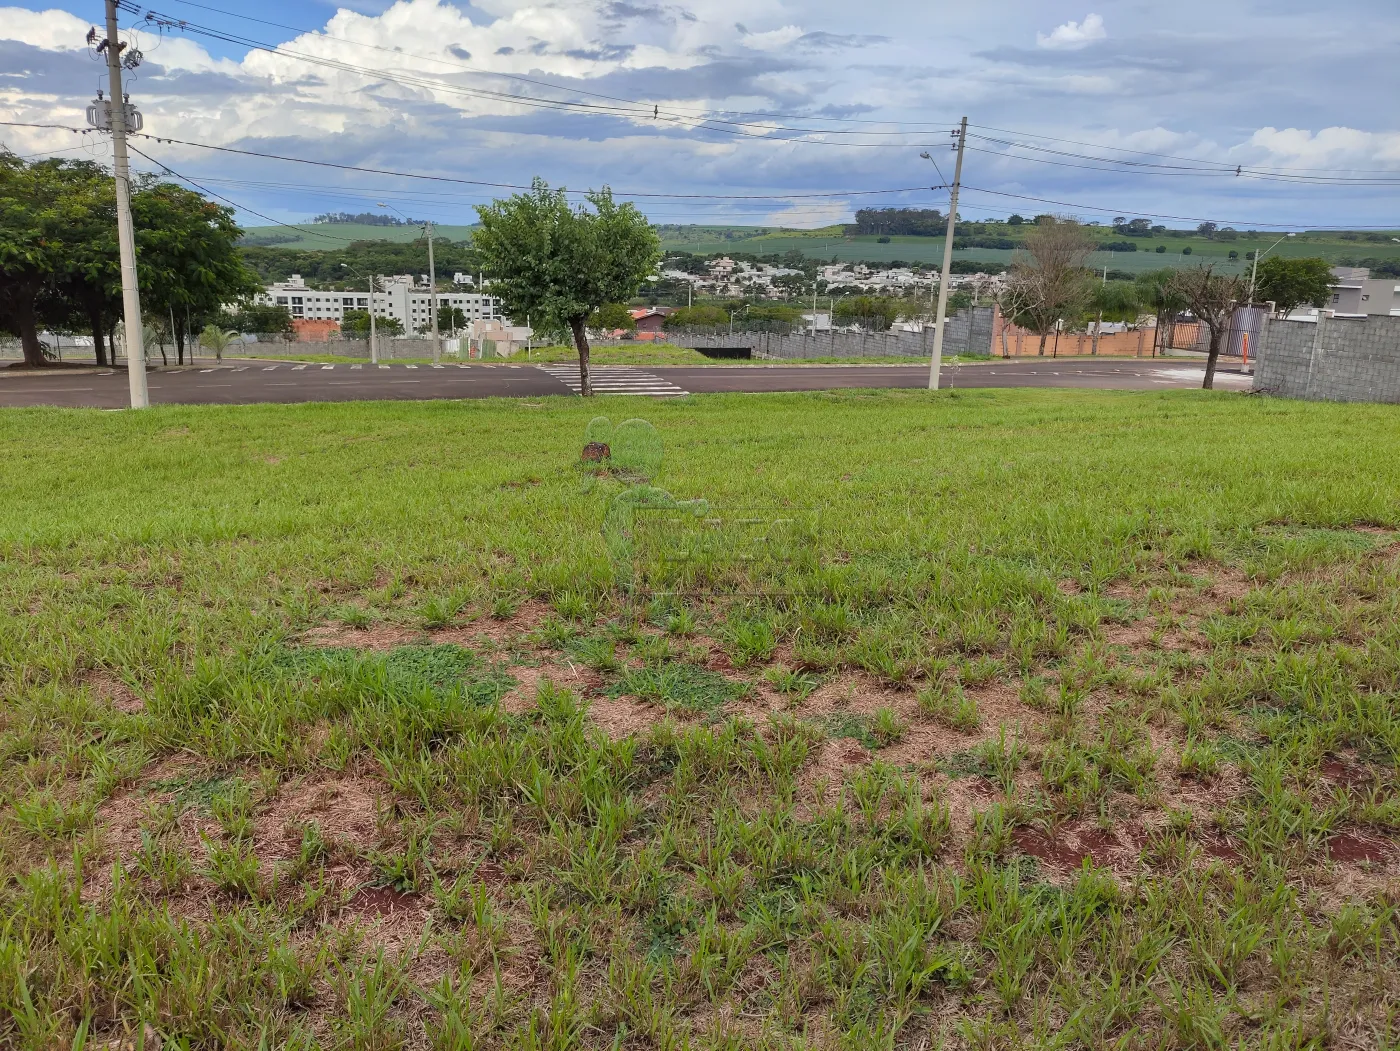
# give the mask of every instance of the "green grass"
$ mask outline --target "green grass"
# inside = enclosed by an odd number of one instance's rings
[[[1015,390],[709,396],[643,405],[629,399],[162,407],[136,413],[21,408],[0,418],[0,1045],[26,1048],[133,1045],[140,1032],[186,1048],[635,1048],[1394,1047],[1400,1038],[1400,916],[1394,889],[1400,836],[1400,457],[1400,410],[1192,392],[1119,393]],[[675,522],[677,542],[619,576],[601,526],[624,481],[578,469],[585,426],[597,414],[647,416],[667,446],[655,486],[709,506]]]

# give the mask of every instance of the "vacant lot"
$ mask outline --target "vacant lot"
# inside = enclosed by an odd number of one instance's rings
[[[660,403],[559,401],[164,408],[138,414],[6,410],[0,430],[0,1044],[23,1047],[172,1045],[193,1048],[643,1048],[1394,1047],[1400,1038],[1400,772],[1400,456],[1400,411],[1222,395],[1022,392],[707,397]],[[592,413],[647,414],[667,447],[655,481],[680,507],[630,472],[578,463]]]

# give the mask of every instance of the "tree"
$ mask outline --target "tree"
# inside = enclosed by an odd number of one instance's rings
[[[1223,340],[1228,332],[1235,310],[1246,298],[1247,290],[1243,279],[1237,276],[1226,277],[1214,273],[1214,264],[1178,271],[1170,278],[1170,287],[1184,302],[1193,315],[1208,327],[1209,347],[1203,389],[1212,389],[1217,362]]]
[[[368,338],[370,331],[370,316],[367,310],[344,310],[340,326],[342,334],[354,338]],[[403,323],[394,317],[380,314],[375,317],[375,329],[377,334],[387,336],[398,336],[404,333]]]
[[[869,331],[886,331],[901,313],[899,301],[888,297],[861,295],[838,300],[833,311],[833,319],[838,323],[846,325],[854,324]]]
[[[132,195],[132,211],[136,231],[138,271],[143,306],[153,314],[172,317],[178,361],[183,362],[184,344],[190,331],[219,316],[225,303],[247,298],[262,290],[256,275],[243,262],[235,246],[243,232],[233,220],[233,209],[212,203],[195,192],[173,184],[147,181]]]
[[[679,309],[666,317],[663,323],[664,328],[681,330],[693,328],[712,327],[728,324],[729,314],[723,309],[714,305],[704,304]]]
[[[105,330],[100,308],[110,303],[111,282],[116,273],[115,207],[111,205],[109,225],[103,217],[111,198],[110,182],[95,163],[47,159],[28,164],[8,151],[0,150],[0,325],[20,337],[25,363],[36,368],[47,363],[37,336],[41,322],[70,328],[77,317],[86,317],[96,337]],[[74,294],[86,283],[92,295]],[[100,340],[95,351],[103,354]]]
[[[1136,288],[1132,283],[1118,281],[1100,283],[1093,288],[1089,304],[1096,314],[1096,321],[1092,343],[1091,355],[1097,356],[1103,320],[1127,322],[1137,319],[1141,307]]]
[[[596,331],[617,331],[636,332],[636,321],[625,304],[615,303],[604,304],[588,317],[587,328]]]
[[[226,330],[210,322],[201,332],[198,337],[201,345],[215,352],[216,360],[222,362],[222,352],[232,343],[238,341],[240,334],[231,330]]]
[[[1021,215],[1013,213],[1007,220],[1007,225],[1013,225],[1015,226],[1024,225],[1026,221]]]
[[[592,396],[586,323],[590,314],[605,304],[631,299],[661,258],[659,237],[649,221],[629,202],[617,205],[609,188],[587,193],[588,206],[571,207],[563,188],[553,190],[537,177],[530,191],[477,208],[480,224],[473,238],[491,282],[491,290],[511,317],[567,324],[572,333],[579,358],[581,395]]]
[[[1171,329],[1178,314],[1185,309],[1185,302],[1172,284],[1176,271],[1169,267],[1140,274],[1135,281],[1135,294],[1142,309],[1152,311],[1156,317],[1153,354],[1156,355],[1159,344],[1163,352],[1170,348],[1172,337]]]
[[[224,327],[234,329],[240,333],[271,334],[285,334],[293,332],[292,317],[286,306],[272,306],[253,304],[246,304],[238,307],[233,313],[222,315],[218,323]],[[348,316],[353,311],[346,311]]]
[[[1092,293],[1092,280],[1085,266],[1097,243],[1092,233],[1073,220],[1062,220],[1048,216],[1048,221],[1038,223],[1026,236],[1024,250],[1014,262],[1009,280],[1016,288],[1014,298],[1019,307],[1013,323],[1040,335],[1039,354],[1043,356],[1048,336],[1062,321],[1079,320]]]
[[[456,331],[467,327],[467,319],[463,310],[457,306],[446,304],[441,304],[438,311],[439,319],[438,324],[440,330]]]
[[[1214,222],[1207,221],[1199,224],[1197,228],[1198,233],[1208,238],[1213,237],[1219,225]]]
[[[1273,256],[1260,262],[1254,298],[1256,302],[1273,301],[1278,312],[1284,317],[1302,305],[1321,307],[1330,300],[1336,280],[1331,271],[1331,265],[1323,258],[1289,258]]]

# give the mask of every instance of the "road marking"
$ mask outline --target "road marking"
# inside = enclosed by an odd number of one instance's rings
[[[213,367],[208,369],[204,369],[200,370],[201,374],[207,374],[216,371]]]
[[[466,369],[471,367],[469,365],[461,364],[455,365],[460,369]]]
[[[388,369],[391,367],[390,366],[382,364],[376,366],[380,369]]]
[[[440,364],[433,364],[431,367],[435,369],[442,369],[447,366]]]
[[[629,366],[598,366],[591,370],[591,385],[594,392],[600,394],[633,395],[666,397],[685,396],[688,391],[657,375]],[[582,392],[578,365],[557,364],[537,366],[538,370],[560,381],[576,393]]]
[[[272,371],[278,368],[280,366],[275,365],[271,366],[263,367],[262,371]]]
[[[353,370],[362,369],[363,366],[359,364],[353,364],[349,367]]]
[[[242,367],[238,367],[233,369],[234,372],[239,372],[246,371],[250,368],[247,365]]]
[[[303,370],[308,367],[305,363],[300,365],[292,366],[292,371]]]
[[[516,365],[509,365],[506,367],[513,369],[518,369],[522,368],[522,366]]]
[[[411,369],[418,369],[418,365],[410,364],[406,366],[406,368]]]
[[[333,370],[335,366],[331,364],[321,365],[321,370]]]

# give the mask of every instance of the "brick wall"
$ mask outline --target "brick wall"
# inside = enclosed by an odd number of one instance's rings
[[[1400,317],[1372,316],[1362,319],[1324,318],[1318,323],[1270,320],[1264,330],[1254,375],[1254,390],[1287,397],[1322,400],[1400,403]]]

